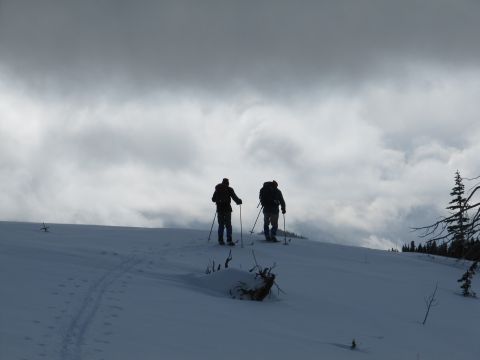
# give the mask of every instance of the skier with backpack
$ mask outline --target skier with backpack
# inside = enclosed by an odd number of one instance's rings
[[[212,197],[212,201],[216,203],[218,218],[218,241],[220,245],[225,245],[223,238],[224,233],[224,229],[226,228],[227,240],[227,244],[231,246],[235,245],[232,239],[232,233],[231,216],[232,210],[231,203],[231,199],[233,199],[237,205],[241,205],[242,201],[235,193],[232,187],[229,186],[229,181],[227,178],[223,178],[222,183],[216,185],[214,193]]]
[[[270,182],[265,182],[260,190],[259,196],[260,202],[263,208],[264,220],[264,233],[266,241],[277,242],[279,241],[276,238],[276,233],[278,228],[279,210],[280,205],[283,214],[287,213],[286,212],[286,205],[282,193],[278,188],[278,183],[274,180]],[[271,229],[268,227],[271,223]]]

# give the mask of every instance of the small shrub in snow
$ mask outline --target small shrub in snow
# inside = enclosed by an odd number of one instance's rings
[[[255,280],[260,280],[253,284],[249,284],[242,282],[234,288],[234,291],[240,299],[248,298],[249,300],[260,301],[264,300],[270,293],[272,287],[275,283],[275,275],[271,271],[274,267],[268,268],[268,267],[263,269],[259,268],[255,276]],[[231,295],[235,298],[236,297],[231,291]]]
[[[276,275],[271,271],[275,268],[275,264],[271,267],[267,267],[263,268],[257,263],[255,255],[253,251],[252,252],[255,261],[255,265],[249,272],[256,271],[255,276],[251,283],[241,282],[234,289],[230,290],[230,295],[234,298],[246,299],[257,301],[261,301],[265,299],[271,293],[271,289],[275,284],[280,292],[281,290],[275,282]]]
[[[463,291],[462,294],[466,297],[476,297],[476,296],[475,292],[471,290],[471,280],[473,276],[474,275],[478,265],[478,261],[475,261],[463,275],[458,281],[458,282],[462,282],[461,289],[462,287]]]
[[[45,232],[49,232],[49,226],[47,226],[43,221],[43,224],[41,228],[41,230]]]
[[[426,313],[422,324],[425,325],[426,322],[431,308],[438,305],[438,302],[436,298],[436,293],[438,288],[438,284],[436,284],[435,288],[432,294],[424,299],[425,300],[426,308]]]

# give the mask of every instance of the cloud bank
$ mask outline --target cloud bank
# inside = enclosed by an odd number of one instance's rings
[[[287,201],[287,227],[310,236],[338,242],[384,248],[398,246],[413,239],[408,227],[431,222],[446,207],[456,168],[467,178],[480,175],[477,157],[480,132],[475,104],[480,94],[480,49],[476,40],[480,25],[476,18],[480,5],[471,1],[399,2],[257,1],[146,1],[46,1],[0,1],[0,184],[0,219],[149,226],[191,226],[208,228],[215,211],[210,199],[214,185],[227,176],[243,201],[243,230],[252,225],[257,214],[258,189],[265,180],[277,179]],[[237,208],[233,225],[239,229]]]

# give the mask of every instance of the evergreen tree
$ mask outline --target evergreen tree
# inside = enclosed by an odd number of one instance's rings
[[[409,251],[411,252],[415,252],[416,251],[415,242],[412,240],[411,242]]]
[[[480,260],[480,240],[476,239],[478,240],[472,240],[469,244],[469,246],[467,252],[466,259],[469,260],[477,261]]]
[[[464,189],[463,180],[458,170],[457,169],[455,176],[455,184],[450,194],[453,197],[446,209],[451,211],[452,217],[447,222],[447,231],[450,236],[451,244],[448,250],[448,255],[456,258],[460,258],[464,255],[467,244],[468,237],[469,220],[465,209],[467,205],[467,201],[464,195]]]
[[[437,254],[441,256],[447,256],[448,254],[448,246],[446,242],[444,242],[439,246],[438,247]]]
[[[431,241],[433,242],[428,242],[426,246],[426,251],[428,254],[437,255],[438,255],[438,250],[437,245],[435,241]]]

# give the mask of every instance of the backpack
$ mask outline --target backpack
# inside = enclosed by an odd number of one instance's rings
[[[216,202],[219,203],[229,203],[230,201],[230,195],[228,186],[227,186],[223,184],[219,184],[215,187],[216,193]]]
[[[260,201],[263,207],[272,207],[276,205],[275,196],[275,189],[272,182],[265,182],[263,186],[260,190]]]

